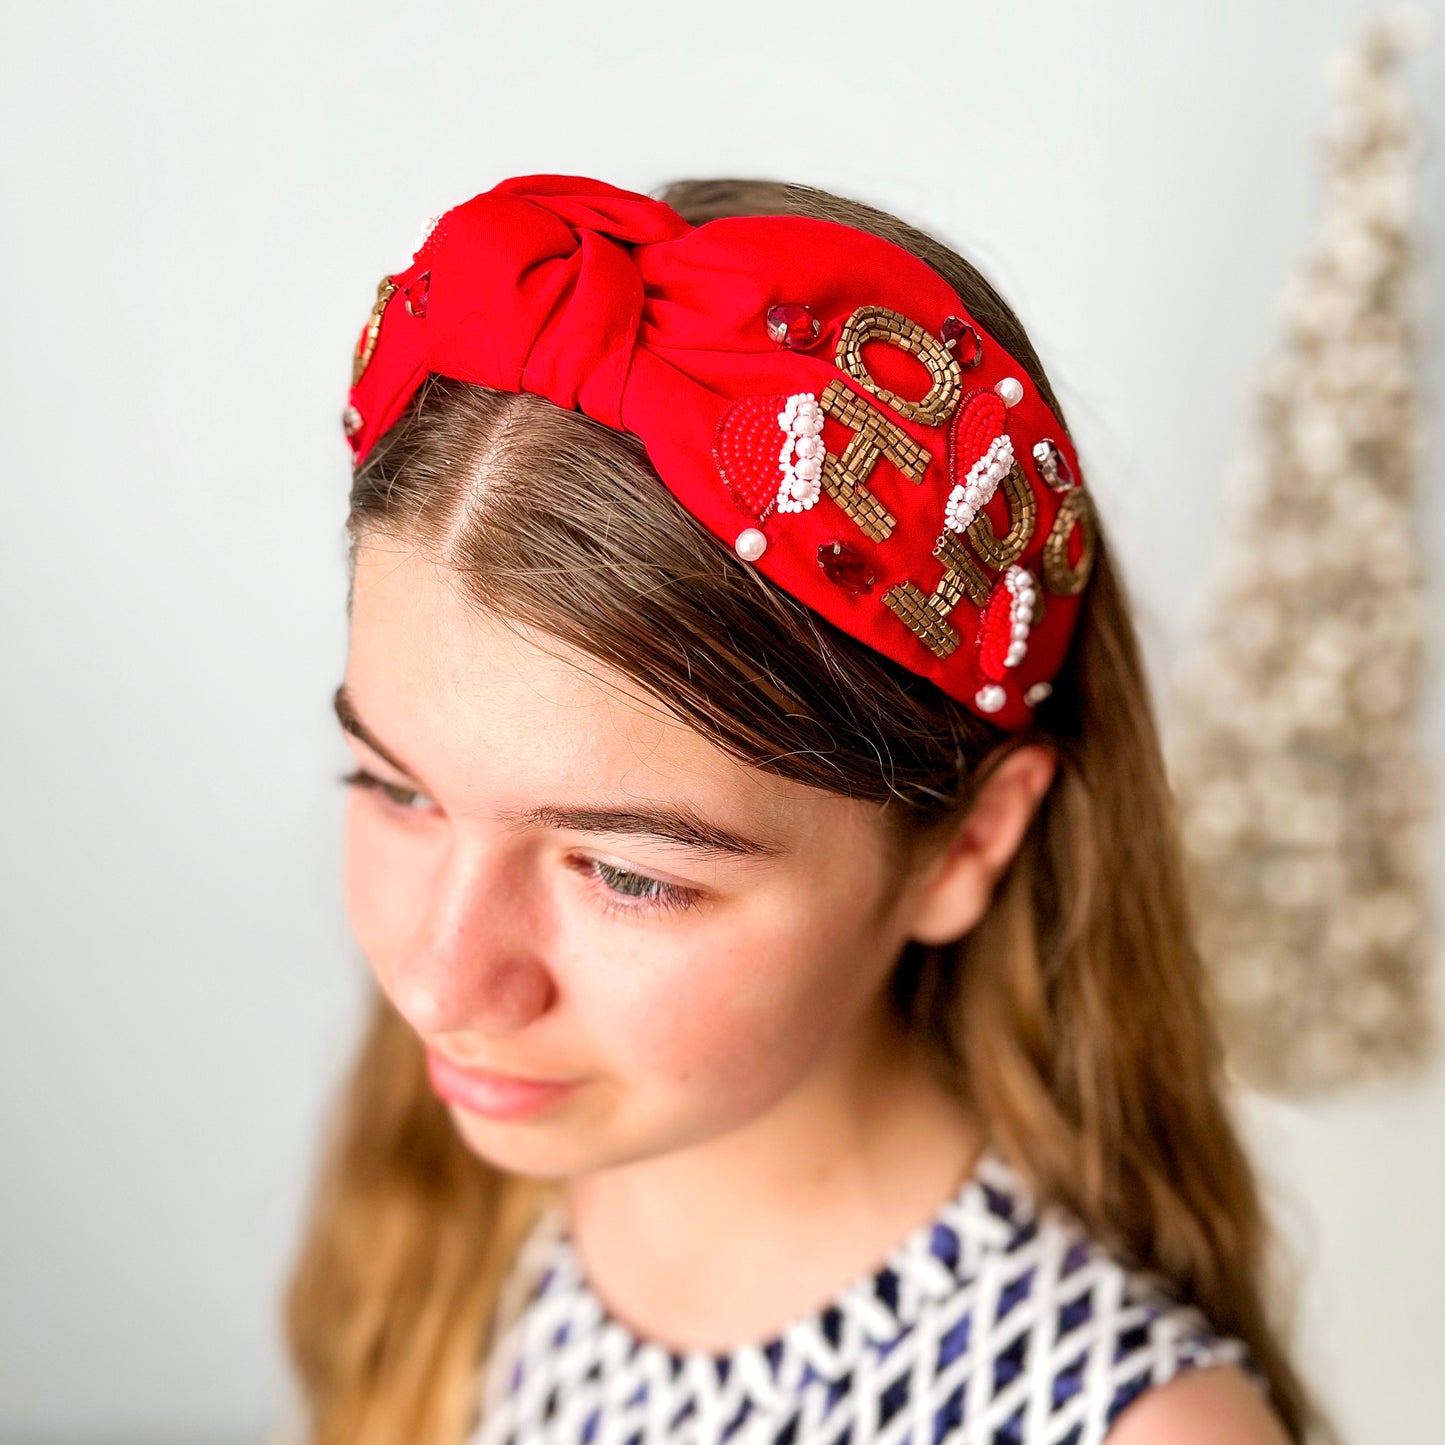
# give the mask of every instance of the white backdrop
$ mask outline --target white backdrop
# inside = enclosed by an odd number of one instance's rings
[[[838,188],[920,221],[972,254],[1018,307],[1050,369],[1140,602],[1149,657],[1161,680],[1201,621],[1209,569],[1223,540],[1219,509],[1289,266],[1313,240],[1327,60],[1377,7],[1351,0],[1224,0],[1188,7],[1129,0],[852,4],[365,4],[332,0],[102,4],[7,5],[0,82],[4,150],[3,519],[0,536],[4,876],[0,1032],[0,1441],[255,1441],[287,1400],[277,1316],[323,1105],[352,1047],[363,967],[349,945],[339,891],[343,750],[328,705],[343,665],[346,454],[339,428],[351,346],[382,273],[404,264],[423,218],[513,173],[568,170],[647,190],[676,175],[765,174]],[[1437,1417],[1445,1266],[1445,1063],[1421,1079],[1310,1104],[1241,1101],[1301,1275],[1301,1350],[1354,1442],[1425,1441]],[[1434,440],[1441,445],[1440,246],[1444,235],[1445,27],[1407,73],[1432,135],[1423,165]],[[1442,467],[1430,464],[1426,546],[1445,552]],[[1427,719],[1445,770],[1438,625]]]

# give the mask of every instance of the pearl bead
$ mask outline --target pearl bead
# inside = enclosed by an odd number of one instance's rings
[[[1043,680],[1032,685],[1025,693],[1024,698],[1026,703],[1033,706],[1046,699],[1052,694],[1052,684]]]
[[[756,561],[764,552],[768,544],[766,536],[761,530],[754,528],[743,529],[734,543],[736,553],[746,561]]]
[[[1016,404],[1022,399],[1024,392],[1022,384],[1016,377],[1006,377],[996,384],[995,391],[1004,401],[1006,406],[1012,406]]]
[[[347,406],[343,414],[343,427],[347,437],[353,436],[361,430],[364,423],[362,415],[355,406]]]
[[[990,713],[995,712],[1003,707],[1005,700],[1004,690],[996,684],[989,684],[979,689],[975,696],[975,703],[982,711]]]

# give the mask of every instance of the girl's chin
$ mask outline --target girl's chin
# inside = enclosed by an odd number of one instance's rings
[[[489,1118],[454,1102],[445,1105],[462,1142],[480,1161],[506,1173],[542,1180],[562,1180],[609,1166],[612,1162],[600,1149],[605,1135],[594,1126],[582,1127],[562,1119],[508,1121]]]

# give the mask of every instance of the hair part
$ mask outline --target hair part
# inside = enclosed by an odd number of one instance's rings
[[[889,998],[948,1086],[973,1104],[985,1132],[1042,1201],[1065,1205],[1125,1260],[1157,1272],[1220,1331],[1243,1338],[1269,1379],[1273,1405],[1296,1443],[1312,1428],[1334,1435],[1292,1364],[1276,1316],[1285,1305],[1257,1182],[1225,1102],[1224,1064],[1209,982],[1194,943],[1173,803],[1138,640],[1102,523],[1070,650],[1030,730],[1007,735],[931,683],[834,627],[721,546],[661,483],[639,441],[537,398],[431,377],[354,475],[348,526],[352,547],[387,538],[444,562],[479,609],[596,658],[745,765],[872,804],[900,867],[965,817],[981,781],[1015,747],[1042,742],[1058,755],[1057,773],[980,923],[955,944],[905,946],[889,982]],[[310,1445],[381,1445],[412,1437],[458,1445],[474,1424],[475,1376],[494,1340],[498,1299],[517,1240],[548,1189],[494,1168],[467,1150],[426,1080],[419,1039],[377,990],[366,1035],[337,1104],[285,1306],[287,1338],[307,1412]],[[694,223],[730,215],[792,214],[839,221],[896,242],[934,266],[1064,418],[1021,323],[979,271],[932,238],[888,214],[803,185],[724,180],[677,182],[660,196]]]

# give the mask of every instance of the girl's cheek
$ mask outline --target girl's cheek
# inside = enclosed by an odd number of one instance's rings
[[[634,986],[590,989],[588,1003],[600,1021],[592,1036],[604,1039],[621,1067],[674,1085],[734,1087],[741,1077],[764,1088],[775,1075],[788,1073],[790,1057],[807,1044],[816,1019],[809,1016],[815,1001],[798,988],[803,979],[788,963],[788,949],[771,929],[758,938],[741,938],[733,927],[721,945],[706,935],[695,938],[686,954],[666,950],[664,965],[644,971]]]
[[[348,822],[345,841],[344,894],[350,922],[359,947],[375,967],[413,937],[425,918],[426,884],[419,871],[417,859],[387,841],[367,819],[353,815]]]
[[[656,1037],[658,1056],[676,1077],[686,1070],[700,1080],[709,1075],[718,1088],[764,1100],[790,1085],[815,1065],[853,1026],[869,995],[867,974],[841,898],[834,907],[817,895],[807,909],[775,908],[744,933],[734,931],[725,945],[700,954],[666,997]]]

